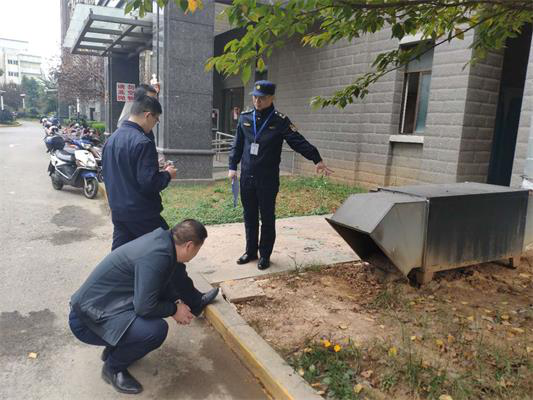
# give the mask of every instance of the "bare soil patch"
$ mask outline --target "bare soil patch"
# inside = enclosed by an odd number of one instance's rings
[[[267,297],[238,304],[237,308],[243,318],[312,384],[325,398],[458,399],[533,399],[533,269],[529,258],[524,257],[516,270],[492,263],[438,273],[434,281],[422,288],[413,287],[406,282],[383,283],[383,274],[373,265],[366,263],[348,263],[322,268],[316,267],[287,274],[256,279]],[[341,381],[350,385],[349,389],[334,387]],[[336,351],[323,353],[323,349],[331,350],[337,344]],[[350,348],[350,354],[341,355]]]

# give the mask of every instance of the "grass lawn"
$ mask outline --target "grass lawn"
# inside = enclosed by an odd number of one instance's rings
[[[243,220],[240,199],[237,207],[233,209],[233,199],[230,182],[226,180],[206,186],[173,186],[166,189],[162,194],[164,209],[162,214],[170,227],[186,218],[194,218],[207,225],[239,222]],[[334,212],[350,194],[364,192],[365,190],[359,187],[335,183],[324,177],[281,177],[280,186],[280,191],[277,198],[276,211],[276,218],[310,215],[320,215]]]

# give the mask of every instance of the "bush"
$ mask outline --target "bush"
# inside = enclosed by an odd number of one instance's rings
[[[90,122],[89,125],[89,127],[93,129],[99,133],[100,134],[102,134],[105,130],[105,124],[102,122]]]
[[[0,123],[12,123],[14,120],[13,114],[10,111],[6,110],[0,110]]]

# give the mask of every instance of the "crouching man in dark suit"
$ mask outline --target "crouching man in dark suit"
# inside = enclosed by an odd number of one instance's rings
[[[202,246],[207,236],[207,231],[201,223],[195,220],[184,220],[171,230],[157,229],[114,250],[99,263],[80,288],[71,298],[71,312],[69,318],[69,325],[75,336],[84,343],[105,347],[102,356],[104,363],[102,370],[102,378],[119,392],[133,394],[140,393],[143,387],[127,370],[128,366],[162,345],[167,335],[168,325],[164,318],[171,317],[179,324],[189,324],[194,317],[189,306],[179,301],[184,292],[195,290],[192,281],[187,275],[184,264],[194,258]],[[200,304],[202,308],[213,299],[211,298]]]

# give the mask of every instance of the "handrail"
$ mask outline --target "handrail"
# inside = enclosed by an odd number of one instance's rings
[[[220,162],[220,155],[229,153],[234,139],[234,135],[226,133],[219,131],[215,131],[215,139],[212,140],[212,147],[215,153],[215,159]],[[294,173],[295,159],[295,151],[283,145],[282,152],[292,152],[291,169],[291,173]]]

